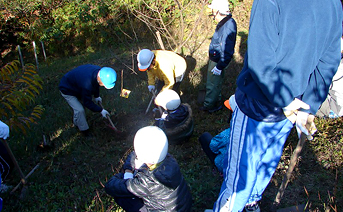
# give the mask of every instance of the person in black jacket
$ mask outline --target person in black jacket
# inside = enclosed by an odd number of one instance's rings
[[[72,108],[74,112],[73,122],[79,129],[82,132],[87,136],[89,133],[89,127],[87,122],[85,113],[84,106],[94,112],[100,112],[105,119],[109,112],[95,103],[101,103],[102,99],[99,95],[99,89],[101,85],[107,89],[112,89],[115,85],[116,80],[117,76],[116,72],[112,68],[106,67],[102,67],[94,65],[87,64],[76,67],[64,75],[60,82],[59,87],[61,94]],[[94,96],[95,104],[92,100],[92,96]]]
[[[168,153],[168,140],[163,130],[155,126],[146,126],[137,131],[134,140],[134,151],[129,154],[123,166],[125,173],[119,173],[113,176],[105,185],[105,191],[114,198],[117,204],[123,208],[126,212],[147,211],[178,211],[186,212],[191,211],[192,201],[191,193],[185,180],[181,172],[178,164],[174,157]]]

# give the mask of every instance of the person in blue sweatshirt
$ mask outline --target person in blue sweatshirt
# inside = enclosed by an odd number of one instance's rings
[[[205,99],[203,104],[200,108],[200,110],[207,111],[211,113],[222,109],[221,94],[222,86],[226,68],[229,64],[233,56],[236,40],[237,30],[237,26],[235,21],[232,17],[232,15],[229,9],[229,4],[227,0],[213,0],[211,4],[208,6],[212,11],[212,15],[214,19],[218,23],[215,30],[214,34],[213,34],[209,48],[209,59],[207,72],[206,87],[206,92]]]
[[[230,124],[231,130],[228,146],[228,155],[225,162],[224,179],[218,198],[214,205],[213,211],[243,211],[260,211],[257,204],[270,181],[281,157],[284,144],[291,130],[295,124],[299,135],[304,134],[310,137],[316,131],[312,118],[326,97],[333,77],[340,62],[340,50],[342,31],[342,3],[338,0],[291,0],[287,1],[273,0],[254,0],[252,8],[247,47],[243,68],[237,79],[237,88],[235,94],[235,98],[237,106],[234,110]]]
[[[105,119],[109,112],[95,103],[101,103],[102,99],[99,95],[99,89],[101,85],[107,89],[112,89],[115,85],[117,77],[116,71],[109,67],[101,67],[96,65],[86,64],[87,65],[82,65],[75,68],[70,71],[63,76],[60,82],[59,87],[61,94],[66,100],[74,112],[73,118],[73,122],[84,135],[87,136],[89,135],[89,126],[86,119],[86,116],[84,107],[85,107],[94,112],[100,112]],[[94,97],[95,102],[93,102],[92,97]]]

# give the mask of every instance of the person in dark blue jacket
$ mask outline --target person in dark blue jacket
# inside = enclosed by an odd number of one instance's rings
[[[313,121],[314,115],[326,97],[333,77],[340,62],[340,41],[342,34],[342,3],[338,0],[290,0],[286,1],[274,0],[254,0],[252,7],[246,55],[243,68],[237,79],[237,89],[235,93],[235,98],[237,106],[234,110],[230,125],[231,129],[229,142],[227,147],[228,151],[224,173],[224,179],[219,196],[214,206],[214,211],[243,211],[260,211],[257,204],[274,173],[282,154],[283,146],[291,130],[295,124],[299,135],[304,134],[311,138],[316,129]]]
[[[209,8],[212,9],[212,15],[217,22],[218,22],[209,47],[209,60],[207,72],[206,91],[205,99],[202,107],[200,107],[200,110],[207,111],[211,113],[222,109],[221,96],[222,85],[224,77],[224,70],[229,64],[233,56],[236,41],[237,29],[236,21],[232,18],[232,14],[229,10],[229,4],[227,0],[213,0]]]
[[[192,114],[192,110],[189,104],[181,103],[180,97],[176,91],[170,89],[163,91],[158,94],[155,99],[155,104],[160,107],[164,110],[160,118],[157,118],[154,125],[159,127],[167,134],[168,140],[170,144],[180,144],[185,142],[189,140],[193,133],[194,128],[194,124]]]
[[[102,99],[99,95],[99,89],[101,85],[107,89],[112,89],[115,85],[116,80],[117,76],[116,71],[109,67],[101,67],[96,65],[86,64],[87,65],[82,65],[75,68],[70,71],[63,76],[60,82],[59,87],[61,94],[72,108],[74,112],[73,123],[77,126],[79,130],[87,136],[89,133],[89,127],[86,118],[84,107],[89,109],[94,112],[100,112],[105,119],[109,112],[98,105],[96,103],[101,103]],[[94,97],[95,103],[92,101],[92,97]]]

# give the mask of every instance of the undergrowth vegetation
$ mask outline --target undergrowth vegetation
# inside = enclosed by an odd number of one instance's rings
[[[45,112],[38,124],[32,127],[27,135],[19,133],[12,133],[8,141],[25,175],[39,163],[39,167],[28,179],[28,184],[25,189],[20,188],[11,195],[9,193],[3,194],[5,211],[122,211],[116,205],[112,198],[104,192],[103,185],[111,176],[119,171],[124,157],[132,148],[133,136],[138,129],[144,126],[153,124],[153,116],[151,112],[145,115],[145,110],[151,97],[147,91],[146,74],[141,72],[133,72],[125,67],[123,63],[131,67],[131,58],[112,50],[119,59],[114,58],[108,52],[100,52],[96,54],[84,55],[56,61],[49,65],[43,65],[40,70],[40,74],[44,82],[44,89],[37,101],[45,107]],[[340,189],[343,184],[341,176],[342,170],[342,118],[336,119],[320,119],[316,120],[318,131],[313,141],[307,142],[281,202],[281,207],[306,204],[310,211],[340,211],[342,207],[342,193]],[[215,170],[203,152],[197,140],[202,133],[207,131],[214,135],[227,128],[228,110],[223,110],[214,114],[208,114],[198,110],[198,91],[202,84],[192,85],[190,76],[203,78],[204,66],[199,69],[189,70],[188,75],[181,86],[182,96],[182,101],[190,104],[194,110],[195,130],[190,142],[175,146],[170,146],[170,151],[177,159],[184,175],[191,188],[194,204],[193,211],[202,211],[206,208],[211,208],[217,196],[221,186],[222,178]],[[105,108],[111,112],[111,118],[119,130],[125,131],[124,135],[117,134],[109,127],[109,123],[98,114],[87,111],[87,115],[94,137],[93,139],[85,139],[72,124],[72,111],[61,96],[57,87],[60,79],[67,71],[76,66],[85,63],[91,63],[101,65],[110,65],[119,73],[123,70],[123,78],[119,78],[116,87],[111,90],[102,89],[100,93],[103,98]],[[269,211],[288,165],[291,154],[297,143],[296,133],[294,131],[289,138],[276,173],[266,191],[260,204],[263,211]],[[13,170],[10,178],[4,183],[15,186],[20,180],[17,170]],[[132,91],[128,99],[119,97],[121,84],[125,88]],[[234,62],[229,66],[238,73],[240,64]],[[234,84],[233,80],[236,76],[227,76],[226,85]],[[44,136],[48,141],[43,143]],[[228,92],[225,97],[229,96]]]

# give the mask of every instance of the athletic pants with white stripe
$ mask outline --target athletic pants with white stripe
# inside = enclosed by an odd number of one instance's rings
[[[274,173],[282,154],[284,144],[293,126],[293,125],[288,119],[278,122],[262,122],[252,119],[247,116],[236,106],[231,121],[231,127],[230,140],[228,143],[228,153],[224,162],[225,171],[224,172],[224,179],[219,196],[214,205],[214,212],[235,212],[242,211],[245,205],[261,199],[263,193]]]

